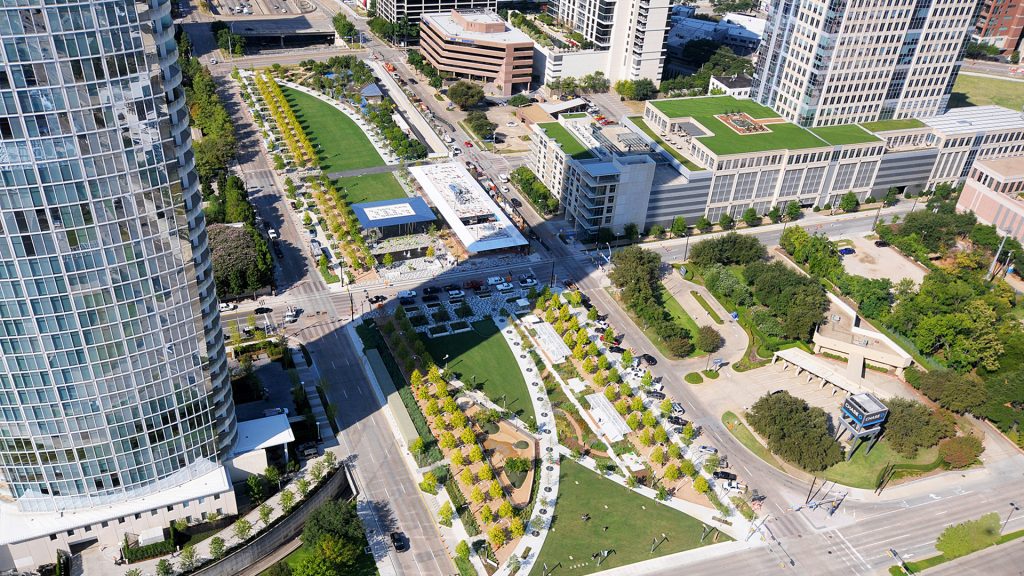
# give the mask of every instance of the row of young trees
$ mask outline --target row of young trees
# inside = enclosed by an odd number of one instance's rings
[[[317,178],[311,178],[308,182],[312,195],[323,216],[322,224],[328,239],[336,242],[342,247],[344,256],[350,266],[367,270],[377,264],[362,234],[358,221],[343,194],[327,176],[322,174]]]
[[[537,178],[531,170],[526,166],[520,166],[510,173],[510,179],[515,186],[528,198],[535,208],[545,214],[553,214],[558,211],[559,200],[553,195],[545,184]]]
[[[569,76],[550,80],[546,85],[552,92],[562,95],[578,96],[580,94],[607,92],[610,86],[610,82],[603,72],[597,71],[577,78]]]
[[[284,140],[287,148],[295,165],[300,167],[311,166],[317,166],[319,162],[313,146],[276,81],[268,72],[258,72],[253,77],[257,90],[275,123],[281,136]]]
[[[396,123],[393,117],[396,107],[390,99],[385,98],[380,104],[367,106],[367,116],[387,142],[396,155],[407,160],[415,160],[425,158],[427,154],[427,150],[425,146],[420,140],[405,133]]]

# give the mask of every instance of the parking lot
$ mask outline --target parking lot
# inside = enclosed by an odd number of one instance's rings
[[[875,279],[889,278],[894,284],[905,278],[910,278],[919,286],[928,270],[904,256],[893,247],[876,247],[874,241],[863,237],[855,237],[850,239],[856,252],[855,254],[843,256],[843,264],[848,273]]]

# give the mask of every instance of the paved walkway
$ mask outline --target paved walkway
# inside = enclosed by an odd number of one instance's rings
[[[668,290],[687,313],[694,319],[698,326],[709,325],[713,327],[722,335],[723,345],[719,350],[712,354],[713,358],[721,358],[729,364],[733,364],[742,359],[749,344],[749,339],[744,329],[736,322],[732,320],[730,314],[710,293],[706,287],[685,279],[678,272],[673,270],[663,281]],[[718,324],[691,293],[698,292],[723,322]],[[707,366],[707,359],[703,360]]]
[[[319,393],[316,387],[320,380],[319,373],[314,366],[308,366],[300,348],[289,348],[290,353],[298,376],[311,407],[312,412],[315,418],[324,448],[334,447],[340,445],[335,435]]]
[[[534,505],[526,535],[521,538],[513,552],[521,561],[520,574],[527,574],[538,557],[551,525],[558,494],[560,469],[557,455],[558,441],[553,409],[531,356],[524,350],[521,336],[506,317],[496,317],[495,322],[513,353],[530,391],[530,397],[536,417],[539,433],[539,447],[541,455],[539,493],[534,499]],[[498,570],[497,576],[505,576],[510,573],[507,565]],[[527,547],[531,550],[530,555],[523,556]],[[539,520],[539,524],[535,525],[534,520]]]

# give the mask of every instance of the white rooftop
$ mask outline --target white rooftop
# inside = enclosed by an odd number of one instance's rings
[[[606,397],[600,393],[595,393],[585,396],[589,404],[591,414],[596,421],[601,433],[608,437],[612,442],[616,442],[622,439],[630,432],[630,428],[622,417]]]
[[[431,201],[468,251],[472,254],[486,251],[504,249],[527,245],[528,242],[468,171],[460,161],[410,167],[409,171],[418,181]]]
[[[580,107],[586,107],[589,103],[585,100],[581,98],[574,98],[566,101],[560,101],[544,102],[539,104],[539,107],[549,114],[553,116],[560,113]]]
[[[257,450],[286,444],[294,441],[295,437],[292,431],[286,413],[252,420],[238,422],[237,427],[238,438],[233,454],[238,455]]]
[[[52,534],[119,518],[209,496],[225,493],[232,488],[226,469],[214,463],[215,469],[188,481],[189,470],[183,469],[164,480],[171,482],[167,488],[142,497],[79,509],[50,512],[23,512],[13,503],[0,502],[0,546],[31,540]],[[181,484],[175,484],[180,478]]]
[[[841,372],[834,369],[832,364],[799,348],[790,348],[777,351],[774,355],[821,378],[851,394],[870,392],[861,383],[855,381]]]
[[[434,24],[454,40],[463,39],[471,39],[494,42],[514,43],[521,42],[532,42],[531,38],[523,32],[507,25],[498,14],[491,12],[460,12],[460,16],[471,22],[500,23],[504,25],[504,32],[488,32],[470,31],[465,29],[453,19],[450,11],[438,13],[422,14],[420,18]]]
[[[975,133],[981,131],[988,131],[1014,129],[1024,129],[1024,113],[995,105],[960,108],[954,108],[939,116],[921,119],[937,132],[947,136]]]

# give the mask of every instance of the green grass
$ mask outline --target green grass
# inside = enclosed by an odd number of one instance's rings
[[[620,301],[623,309],[627,314],[635,326],[638,327],[645,336],[663,356],[672,359],[678,357],[669,351],[663,340],[656,332],[652,326],[645,326],[645,323],[640,319]],[[679,305],[672,295],[665,290],[663,296],[666,311],[678,322],[685,325],[685,320],[681,317],[676,315],[676,313],[682,314],[695,327],[687,326],[690,331],[691,337],[695,337],[696,324],[694,322]],[[605,289],[612,298],[617,298],[617,293],[609,288]],[[687,357],[692,357],[702,353],[695,348]]]
[[[853,124],[845,125],[811,128],[811,131],[820,138],[833,145],[840,145],[876,142],[880,139],[859,126]]]
[[[671,145],[667,143],[639,116],[629,118],[633,123],[654,140],[660,146],[667,151],[678,161],[691,171],[701,171],[706,170],[685,157]]]
[[[345,114],[329,104],[310,95],[282,86],[282,90],[314,147],[319,146],[320,168],[327,173],[379,166],[385,163],[359,126]]]
[[[342,193],[349,204],[401,198],[408,196],[393,173],[375,173],[358,176],[351,176],[335,180],[336,188]]]
[[[704,297],[698,291],[691,291],[691,294],[717,324],[723,324],[723,320],[716,311],[712,308]]]
[[[699,521],[664,505],[635,493],[604,478],[570,460],[563,460],[561,465],[559,496],[552,527],[539,554],[531,574],[537,576],[541,574],[545,562],[550,567],[561,563],[555,574],[582,575],[626,565],[660,556],[696,548],[713,542],[710,535],[702,545],[700,538],[704,524]],[[616,550],[599,567],[590,558],[592,553],[609,548]],[[663,532],[668,538],[651,555],[650,550],[653,539],[659,538]],[[719,534],[719,542],[730,540],[727,535]],[[580,517],[590,513],[591,519],[585,522]],[[583,564],[573,570],[569,566]]]
[[[346,576],[373,576],[379,574],[372,556],[364,551],[361,551],[354,566],[346,570]],[[306,557],[308,557],[315,552],[304,544],[280,560],[288,565],[294,572]],[[261,574],[269,573],[268,569]]]
[[[685,375],[684,380],[688,383],[695,385],[703,383],[703,378],[699,372],[691,372]]]
[[[933,447],[928,449],[920,450],[915,458],[909,459],[894,451],[887,441],[883,439],[876,444],[869,454],[866,450],[867,444],[861,446],[850,460],[837,463],[819,474],[825,478],[850,487],[873,490],[877,488],[878,479],[880,474],[888,464],[909,464],[923,466],[935,462],[938,455],[938,447]]]
[[[578,112],[580,113],[575,113],[561,114],[560,117],[568,119],[576,119],[583,118],[587,116],[587,114],[583,112]]]
[[[922,128],[927,125],[919,119],[910,118],[906,119],[897,119],[883,120],[872,122],[861,123],[860,126],[867,130],[874,132],[897,130],[902,130],[918,128]]]
[[[670,316],[689,330],[692,336],[695,337],[699,328],[696,322],[682,307],[675,296],[664,286],[665,306]]]
[[[907,563],[911,573],[915,574],[925,570],[943,564],[951,559],[942,554],[938,555]],[[1024,530],[1019,530],[998,537],[994,545],[1001,545],[1015,540],[1024,537]],[[889,570],[890,574],[897,576],[907,574],[898,566],[892,566]],[[982,549],[990,547],[991,545],[980,548]]]
[[[738,441],[754,454],[767,463],[783,471],[781,463],[775,457],[752,433],[739,419],[734,413],[727,411],[721,417],[722,422]]]
[[[714,135],[699,137],[700,142],[716,155],[725,155],[775,150],[788,150],[829,147],[827,143],[808,130],[788,122],[766,125],[767,131],[750,134],[740,134],[714,117],[727,112],[743,112],[755,119],[779,118],[778,114],[771,109],[750,100],[740,100],[730,96],[715,96],[652,101],[651,105],[671,118],[691,117]]]
[[[485,395],[499,406],[505,405],[527,423],[535,423],[536,419],[526,383],[510,349],[492,321],[484,320],[473,324],[473,331],[437,338],[423,337],[423,341],[434,360],[440,367],[445,365],[444,355],[449,355],[447,362],[448,370],[459,374],[462,382],[471,387],[475,382]]]
[[[712,380],[717,379],[720,375],[718,371],[708,369],[701,372],[703,375],[705,377]]]
[[[592,158],[593,156],[590,151],[571,134],[564,126],[557,122],[538,123],[539,127],[544,130],[548,137],[549,137],[559,144],[564,152],[573,158],[580,159]]]
[[[950,100],[950,107],[960,107],[989,105],[993,104],[1020,111],[1024,106],[1024,83],[992,78],[961,74],[957,77]]]

